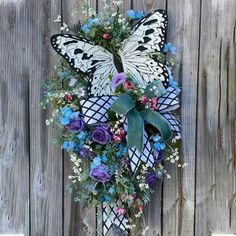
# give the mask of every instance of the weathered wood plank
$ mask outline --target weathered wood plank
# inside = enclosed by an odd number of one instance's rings
[[[30,200],[31,201],[30,208],[31,210],[30,235],[37,236],[47,235],[54,236],[58,236],[63,235],[62,195],[63,191],[62,186],[62,157],[60,148],[56,147],[52,142],[55,137],[53,129],[45,127],[45,119],[50,115],[50,111],[40,111],[37,105],[42,98],[42,91],[41,82],[43,77],[48,77],[54,73],[55,58],[53,55],[49,40],[52,33],[58,32],[60,26],[53,22],[60,13],[60,0],[48,0],[40,1],[28,0],[28,12],[27,10],[28,20],[27,24],[30,28],[29,32],[24,32],[25,36],[23,40],[27,40],[29,49],[27,57],[28,61],[29,84],[30,96],[29,94],[30,104],[29,110],[30,120],[30,193],[31,193]]]
[[[235,119],[236,111],[236,98],[235,47],[235,20],[236,2],[231,0],[221,1],[212,1],[202,0],[201,42],[200,51],[199,86],[198,99],[198,116],[197,163],[196,213],[195,231],[196,235],[209,235],[213,232],[236,233],[236,221],[235,217],[236,205],[235,198],[236,194],[235,187],[235,177],[236,173],[235,168],[235,141],[236,123]]]
[[[133,8],[137,10],[143,9],[141,10],[143,10],[147,13],[151,11],[151,10],[158,9],[165,9],[166,7],[166,0],[140,0],[142,1],[133,0]]]
[[[72,169],[69,155],[65,153],[64,158],[64,235],[76,236],[79,235],[90,235],[92,236],[96,234],[95,210],[94,206],[89,209],[85,208],[85,203],[78,204],[73,201],[73,195],[68,191],[68,187],[69,183],[68,176],[72,173]],[[63,18],[64,22],[68,25],[71,30],[74,29],[74,30],[78,29],[78,23],[86,17],[82,10],[82,4],[86,1],[76,0],[67,1],[63,0]],[[85,3],[87,4],[95,9],[96,9],[96,0],[89,0]]]
[[[28,55],[30,50],[28,46],[28,41],[25,33],[30,31],[30,27],[27,23],[29,19],[26,14],[27,10],[27,4],[25,1],[10,3],[7,1],[1,1],[0,6],[0,27],[1,31],[0,38],[0,64],[1,68],[0,81],[0,233],[24,233],[28,236],[29,224],[29,116],[28,112],[29,106],[29,84]]]
[[[200,9],[200,1],[189,1],[181,0],[179,1],[168,1],[167,8],[169,20],[168,35],[168,42],[172,42],[176,46],[178,51],[176,57],[178,63],[174,71],[174,78],[178,79],[179,83],[182,88],[182,107],[181,111],[182,131],[182,159],[190,165],[183,170],[182,168],[177,168],[172,165],[168,165],[168,170],[172,176],[171,180],[164,180],[163,209],[163,235],[179,235],[187,236],[194,235],[194,214],[195,184],[195,148],[196,142],[195,138],[196,134],[196,114],[197,92],[198,60],[199,31]]]

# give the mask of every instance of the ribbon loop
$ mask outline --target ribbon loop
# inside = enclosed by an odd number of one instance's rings
[[[119,96],[117,100],[113,102],[113,104],[111,106],[111,110],[115,111],[117,114],[121,114],[126,115],[129,111],[135,107],[135,104],[132,98],[129,94],[125,93],[120,96]]]
[[[145,111],[141,111],[140,114],[144,120],[152,125],[157,128],[160,132],[163,140],[167,140],[171,138],[172,136],[172,130],[170,125],[166,118],[157,112],[156,112],[152,110],[143,110]]]
[[[172,135],[171,127],[169,123],[162,115],[155,111],[148,109],[139,111],[135,108],[135,104],[132,98],[129,94],[125,93],[120,96],[111,106],[111,110],[112,110],[118,114],[127,116],[128,126],[127,147],[129,148],[136,147],[142,154],[143,148],[144,125],[144,120],[152,125],[157,128],[160,132],[162,136],[163,140],[168,140]]]
[[[140,154],[143,150],[143,145],[144,127],[144,122],[142,118],[137,110],[133,108],[134,109],[130,110],[127,114],[128,126],[127,146],[129,148],[136,147],[140,152]]]

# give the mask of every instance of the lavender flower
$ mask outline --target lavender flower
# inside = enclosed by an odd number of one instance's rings
[[[109,170],[107,166],[103,164],[100,164],[100,165],[94,168],[91,168],[90,173],[90,177],[96,181],[103,183],[108,182],[111,178],[111,174],[110,176]]]
[[[69,131],[81,131],[83,129],[84,123],[82,119],[80,118],[73,118],[75,119],[71,119],[70,122],[66,127]]]
[[[85,160],[86,160],[90,158],[91,156],[92,158],[93,152],[91,151],[87,148],[83,147],[83,149],[82,147],[80,151],[80,155],[84,161]]]
[[[108,143],[111,139],[111,135],[109,131],[109,127],[106,125],[99,125],[93,130],[92,135],[92,139],[93,141],[102,145],[104,145]]]
[[[118,73],[114,75],[112,79],[112,83],[111,87],[114,92],[117,87],[119,85],[125,82],[126,81],[126,77],[125,73]]]
[[[155,156],[155,162],[157,165],[162,162],[164,156],[163,155],[163,151],[158,151],[160,152],[155,152],[154,158]]]
[[[149,186],[152,187],[154,186],[156,181],[157,177],[155,173],[148,173],[146,177],[146,180]]]

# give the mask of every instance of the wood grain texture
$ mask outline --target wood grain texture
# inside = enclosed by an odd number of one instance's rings
[[[0,26],[1,30],[0,39],[0,66],[1,70],[0,79],[0,233],[23,233],[28,234],[29,218],[29,127],[29,73],[28,60],[27,56],[30,50],[27,46],[25,33],[29,31],[28,18],[26,14],[27,6],[23,1],[19,3],[0,3]]]
[[[195,188],[195,172],[196,120],[197,88],[198,70],[198,57],[199,35],[200,9],[200,1],[179,0],[181,1],[168,1],[167,3],[168,19],[169,17],[168,36],[167,41],[173,43],[177,48],[177,64],[173,72],[174,77],[179,81],[180,86],[182,89],[181,119],[182,123],[182,151],[181,156],[189,165],[186,169],[176,168],[172,165],[168,165],[168,170],[172,176],[171,180],[164,180],[163,207],[163,235],[193,235],[194,231],[194,210]]]
[[[179,63],[175,69],[174,74],[182,88],[182,105],[181,116],[183,127],[183,135],[182,156],[189,166],[183,170],[169,165],[165,165],[173,179],[158,182],[155,191],[142,219],[136,222],[137,228],[131,232],[131,236],[141,236],[144,228],[144,223],[150,227],[145,236],[208,236],[213,232],[236,233],[236,88],[236,2],[232,0],[177,0],[129,0],[124,2],[122,11],[132,8],[148,12],[154,9],[163,8],[168,10],[169,22],[168,40],[178,48],[177,59]],[[51,143],[55,136],[53,130],[46,127],[44,123],[51,111],[41,111],[37,106],[42,97],[41,79],[53,74],[53,68],[58,58],[51,48],[49,42],[49,35],[60,32],[60,24],[52,23],[61,13],[66,24],[76,28],[79,19],[83,19],[80,9],[84,2],[98,10],[102,9],[102,0],[22,0],[18,1],[0,1],[0,65],[1,69],[0,80],[0,233],[23,233],[27,236],[95,236],[95,211],[93,207],[88,210],[84,206],[73,203],[73,196],[67,191],[68,181],[67,176],[72,172],[68,155],[62,156],[61,150]]]
[[[68,154],[64,153],[64,235],[73,236],[82,235],[86,236],[87,234],[92,236],[96,234],[95,229],[96,231],[96,222],[95,207],[87,208],[85,203],[81,202],[80,204],[73,202],[73,194],[68,191],[69,181],[68,176],[72,174],[72,167],[70,162],[70,158]],[[89,16],[85,13],[84,13],[82,8],[82,4],[87,4],[87,5],[96,9],[96,0],[89,0],[81,2],[80,0],[74,0],[68,1],[62,0],[62,7],[63,21],[68,25],[71,30],[69,31],[72,33],[76,32],[79,28],[79,23]]]
[[[52,51],[49,40],[51,34],[58,32],[61,26],[53,22],[60,13],[60,1],[56,0],[34,1],[30,0],[27,7],[28,23],[31,26],[29,32],[26,32],[26,41],[28,39],[29,48],[28,57],[29,87],[30,95],[29,93],[30,104],[29,108],[30,122],[30,211],[31,218],[30,223],[30,235],[39,236],[49,235],[56,236],[63,234],[63,214],[62,195],[63,191],[62,184],[62,157],[60,148],[53,144],[54,134],[53,130],[45,126],[45,119],[50,116],[50,111],[41,111],[37,105],[42,100],[42,88],[41,83],[43,78],[48,77],[54,73],[54,66],[57,61],[54,53],[50,54]]]
[[[133,0],[133,4],[132,4],[134,9],[138,10],[142,10],[147,13],[151,11],[151,10],[158,9],[166,9],[166,0],[140,0],[142,1]]]
[[[235,167],[235,134],[236,122],[235,118],[236,112],[236,98],[235,47],[235,20],[236,2],[228,0],[226,1],[210,1],[202,0],[202,10],[200,52],[199,84],[198,99],[198,119],[197,126],[198,134],[197,145],[196,204],[196,223],[195,234],[200,235],[209,235],[214,232],[236,233],[236,228],[235,215],[236,209],[235,198],[236,194],[235,189],[236,184],[235,179],[236,174]]]

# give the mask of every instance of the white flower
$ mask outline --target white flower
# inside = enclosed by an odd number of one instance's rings
[[[72,87],[76,84],[77,80],[73,77],[70,79],[69,86]]]
[[[79,98],[85,96],[85,92],[83,88],[79,88],[77,92],[78,99]]]
[[[139,187],[141,190],[145,188],[145,184],[144,183],[140,183],[139,186]]]
[[[62,32],[64,30],[69,31],[69,29],[68,25],[64,22],[63,21],[63,26],[61,28]]]
[[[171,179],[171,176],[168,174],[166,174],[167,179]]]
[[[92,8],[90,8],[89,7],[88,12],[89,17],[94,16],[96,15],[96,11]]]
[[[58,15],[56,19],[55,18],[54,22],[57,23],[59,22],[60,24],[61,20],[61,15]]]
[[[113,4],[116,6],[120,6],[124,3],[123,2],[122,0],[117,0],[113,1]]]

